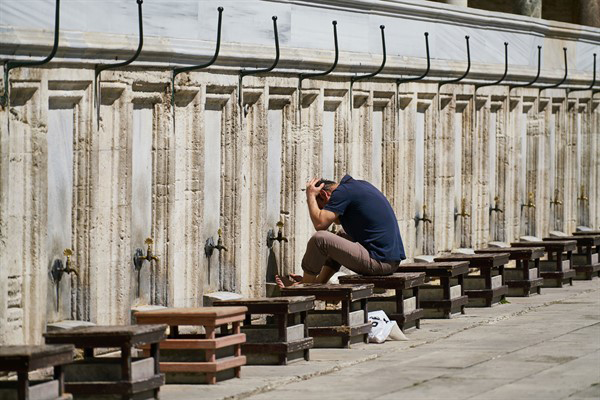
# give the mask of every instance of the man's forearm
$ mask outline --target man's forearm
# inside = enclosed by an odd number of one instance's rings
[[[309,196],[311,197],[307,197],[307,203],[311,220],[315,229],[318,230],[324,230],[328,228],[329,224],[325,227],[326,222],[321,220],[321,211],[319,208],[315,197]]]

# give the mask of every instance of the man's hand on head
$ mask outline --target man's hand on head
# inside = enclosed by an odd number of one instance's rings
[[[319,182],[319,178],[312,178],[306,185],[306,192],[307,198],[315,198],[317,197],[324,186],[322,182],[319,186],[314,186]]]

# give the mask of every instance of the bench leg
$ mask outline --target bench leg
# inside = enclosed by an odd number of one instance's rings
[[[62,365],[58,365],[54,367],[54,374],[53,372],[54,379],[58,381],[59,397],[63,395],[64,393],[64,375]]]
[[[341,325],[347,327],[349,327],[349,322],[350,304],[350,300],[342,300],[341,305]],[[349,344],[350,340],[349,335],[343,335],[342,338],[342,347],[345,348],[349,348]]]
[[[26,372],[18,372],[18,399],[21,400],[29,400],[29,382],[28,373]]]

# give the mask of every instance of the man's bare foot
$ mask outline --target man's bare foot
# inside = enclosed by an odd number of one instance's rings
[[[300,283],[300,281],[291,278],[291,276],[289,277],[280,277],[279,275],[275,275],[275,283],[281,288],[283,288],[296,285]]]

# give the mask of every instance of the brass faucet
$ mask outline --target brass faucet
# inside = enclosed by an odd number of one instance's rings
[[[150,261],[148,262],[154,261],[158,262],[159,261],[159,257],[155,255],[154,256],[153,247],[153,243],[154,243],[152,238],[148,237],[145,241],[146,246],[147,244],[146,255],[140,254],[136,254],[136,258],[140,263],[144,261]]]
[[[420,221],[421,221],[425,223],[432,223],[432,220],[428,218],[426,211],[427,207],[424,203],[423,208],[423,210],[422,217],[415,216],[414,221],[415,219],[415,224],[417,227]]]
[[[583,202],[587,202],[589,200],[587,196],[585,194],[585,185],[581,185],[580,190],[580,196],[576,199]]]
[[[461,203],[461,212],[459,213],[455,213],[455,219],[460,216],[461,217],[468,217],[472,216],[466,211],[466,198],[462,198]]]
[[[497,196],[495,196],[494,200],[495,204],[494,207],[491,207],[490,205],[490,214],[495,211],[496,212],[503,213],[503,210],[499,208],[499,197]]]
[[[288,242],[288,238],[283,236],[283,232],[282,229],[284,225],[284,222],[280,220],[276,225],[278,228],[278,233],[276,237],[272,229],[268,231],[267,240],[267,245],[270,249],[273,245],[274,240],[275,241],[282,242]]]
[[[217,234],[218,232],[218,238],[217,243],[215,246],[213,238],[211,237],[206,241],[205,248],[205,254],[207,257],[211,257],[213,252],[216,248],[219,252],[224,251],[228,251],[227,246],[226,248],[223,244],[222,234],[222,230],[223,229],[219,228]]]
[[[56,285],[56,310],[58,311],[60,308],[60,286],[59,284],[61,280],[64,273],[71,274],[71,273],[75,274],[78,279],[79,277],[78,271],[72,266],[72,262],[71,257],[73,254],[73,252],[69,247],[62,252],[66,257],[65,261],[64,266],[62,260],[58,259],[54,261],[50,272],[53,279]]]
[[[528,197],[528,201],[527,203],[522,205],[522,207],[532,208],[536,208],[536,206],[534,200],[534,196],[533,192],[529,192]]]
[[[559,191],[560,190],[556,189],[554,199],[550,201],[550,204],[553,205],[561,205],[563,204],[562,201],[559,200]]]

